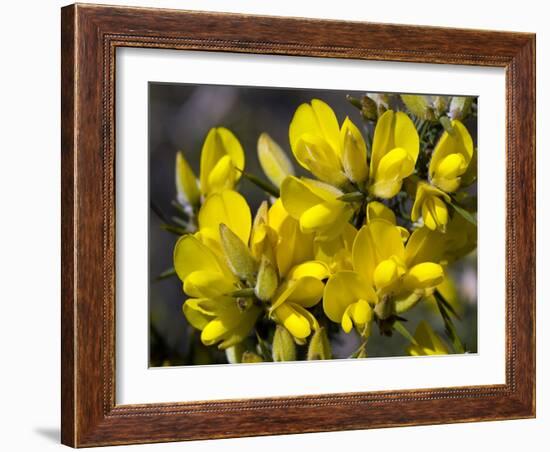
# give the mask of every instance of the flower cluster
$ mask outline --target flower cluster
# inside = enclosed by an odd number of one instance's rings
[[[376,326],[382,335],[401,334],[411,343],[407,353],[415,355],[465,352],[451,320],[457,314],[447,295],[452,284],[447,265],[465,256],[476,247],[475,195],[470,188],[476,177],[476,149],[463,119],[473,113],[472,99],[424,96],[365,95],[362,99],[349,99],[352,105],[359,108],[364,122],[359,127],[347,116],[341,124],[331,107],[317,98],[298,106],[289,125],[290,155],[266,133],[260,135],[257,146],[258,158],[267,180],[246,173],[245,153],[237,137],[224,127],[211,128],[202,147],[198,179],[181,152],[176,156],[176,183],[183,228],[174,250],[174,268],[187,297],[182,310],[189,324],[199,331],[202,344],[226,350],[231,362],[248,362],[332,358],[331,337],[339,331],[358,334],[361,345],[352,357],[367,357],[368,339]],[[438,307],[448,335],[448,343],[435,333],[427,322],[422,320],[413,336],[404,325],[406,313],[424,300]],[[240,178],[248,178],[267,194],[255,213],[238,190]],[[296,163],[307,176],[297,177]]]

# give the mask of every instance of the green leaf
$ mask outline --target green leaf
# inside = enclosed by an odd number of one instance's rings
[[[167,224],[162,224],[161,223],[160,228],[168,232],[170,232],[178,236],[187,235],[188,231],[178,226],[175,226]]]
[[[360,202],[364,200],[365,196],[363,193],[359,192],[353,192],[351,193],[347,193],[338,197],[337,199],[341,201],[353,203],[351,202]]]
[[[415,345],[418,345],[417,342],[411,334],[400,321],[394,321],[393,326],[394,330],[400,334],[406,339]]]
[[[449,203],[456,212],[469,222],[475,226],[477,226],[477,222],[473,215],[469,212],[455,203],[451,202]]]
[[[434,295],[437,301],[442,303],[444,306],[456,319],[461,320],[461,316],[457,313],[453,306],[446,300],[440,292],[436,289],[434,292]]]
[[[242,176],[247,179],[254,184],[267,193],[277,198],[281,196],[278,188],[269,182],[263,180],[254,175],[241,171]]]
[[[271,348],[269,343],[265,340],[256,332],[256,338],[258,343],[257,346],[257,350],[259,354],[263,359],[265,361],[272,361],[272,353]]]
[[[451,342],[453,346],[455,352],[460,354],[465,353],[464,347],[457,333],[456,328],[445,307],[443,303],[436,296],[437,305],[441,316],[444,322],[445,327],[445,331]]]
[[[164,271],[158,275],[155,279],[157,281],[163,280],[176,275],[175,269],[173,267]]]

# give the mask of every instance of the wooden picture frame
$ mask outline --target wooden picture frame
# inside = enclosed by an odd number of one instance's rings
[[[84,5],[76,4],[62,8],[62,384],[62,443],[75,447],[359,429],[395,426],[526,418],[535,417],[535,34],[520,33],[195,12],[168,10]],[[255,399],[132,405],[115,405],[115,104],[115,50],[120,47],[137,47],[410,62],[502,67],[506,73],[506,384],[499,385],[391,391]]]

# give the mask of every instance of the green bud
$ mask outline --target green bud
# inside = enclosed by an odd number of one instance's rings
[[[368,96],[364,96],[361,101],[361,111],[362,115],[365,119],[374,121],[377,120],[378,114],[378,108],[376,102]]]
[[[347,193],[338,197],[337,199],[344,202],[351,202],[349,203],[357,202],[361,202],[365,199],[365,195],[363,193],[359,192],[350,192],[352,193]]]
[[[287,361],[296,361],[296,349],[294,341],[291,334],[282,326],[278,325],[277,324],[273,340],[272,353],[274,362]]]
[[[449,102],[449,97],[447,96],[435,96],[433,103],[433,106],[435,110],[437,117],[438,117],[444,114],[447,108],[447,106]]]
[[[264,256],[263,255],[260,264],[255,288],[254,289],[255,295],[261,300],[265,302],[270,300],[278,286],[278,276],[275,268],[271,261]]]
[[[241,280],[246,281],[251,285],[254,285],[257,268],[257,264],[249,252],[248,248],[236,234],[224,224],[222,223],[219,228],[222,245],[228,264],[233,273],[238,276]]]
[[[307,360],[324,360],[332,358],[332,352],[329,340],[325,328],[319,328],[314,334],[311,339],[309,344],[307,356]]]
[[[258,355],[253,352],[247,351],[246,351],[242,354],[241,363],[256,363],[263,362],[263,359]]]
[[[436,119],[436,114],[433,107],[430,104],[430,97],[421,95],[401,95],[401,98],[408,110],[412,113],[418,118],[426,120],[432,121]]]
[[[452,97],[451,102],[449,108],[449,116],[453,119],[463,120],[470,114],[473,101],[473,97],[461,96]]]

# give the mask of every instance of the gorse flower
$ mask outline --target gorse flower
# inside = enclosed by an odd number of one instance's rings
[[[429,176],[433,184],[442,190],[449,193],[457,191],[461,185],[463,177],[466,179],[465,183],[470,183],[475,174],[467,174],[474,152],[472,139],[466,127],[458,120],[451,121],[451,132],[445,131],[439,141],[434,150],[429,167]]]
[[[419,152],[419,136],[413,123],[405,113],[388,110],[378,119],[374,134],[372,154],[370,164],[370,175],[371,179],[370,192],[380,198],[390,198],[394,196],[400,191],[403,179],[409,176],[413,173]]]
[[[353,245],[352,253],[353,271],[338,272],[331,276],[326,285],[323,301],[324,311],[331,320],[342,324],[344,331],[349,332],[353,322],[361,331],[372,317],[370,313],[373,309],[382,320],[393,314],[400,314],[406,311],[443,281],[443,268],[438,263],[423,261],[422,250],[423,243],[416,230],[404,246],[400,229],[387,220],[378,218],[372,220],[358,232]]]
[[[175,245],[173,264],[187,297],[182,310],[190,325],[199,331],[202,344],[226,350],[231,362],[282,361],[300,359],[330,359],[333,353],[331,343],[337,331],[359,334],[360,347],[351,357],[367,357],[367,342],[377,324],[382,335],[401,334],[412,342],[406,351],[413,356],[464,352],[451,324],[458,298],[451,266],[476,248],[475,199],[468,187],[476,180],[476,158],[474,144],[466,126],[457,119],[449,120],[450,96],[404,96],[396,103],[393,95],[367,96],[361,101],[354,101],[367,125],[361,130],[346,116],[341,124],[332,108],[318,98],[298,106],[289,125],[289,147],[298,165],[309,172],[309,177],[301,177],[283,148],[264,131],[257,140],[257,157],[268,183],[244,171],[245,157],[241,144],[232,132],[223,127],[211,128],[202,147],[199,181],[181,152],[176,153],[176,196],[185,216],[178,224],[189,226]],[[452,348],[422,319],[412,337],[406,330],[404,316],[424,300],[439,311]],[[247,200],[237,191],[241,175],[267,193],[252,212]]]

